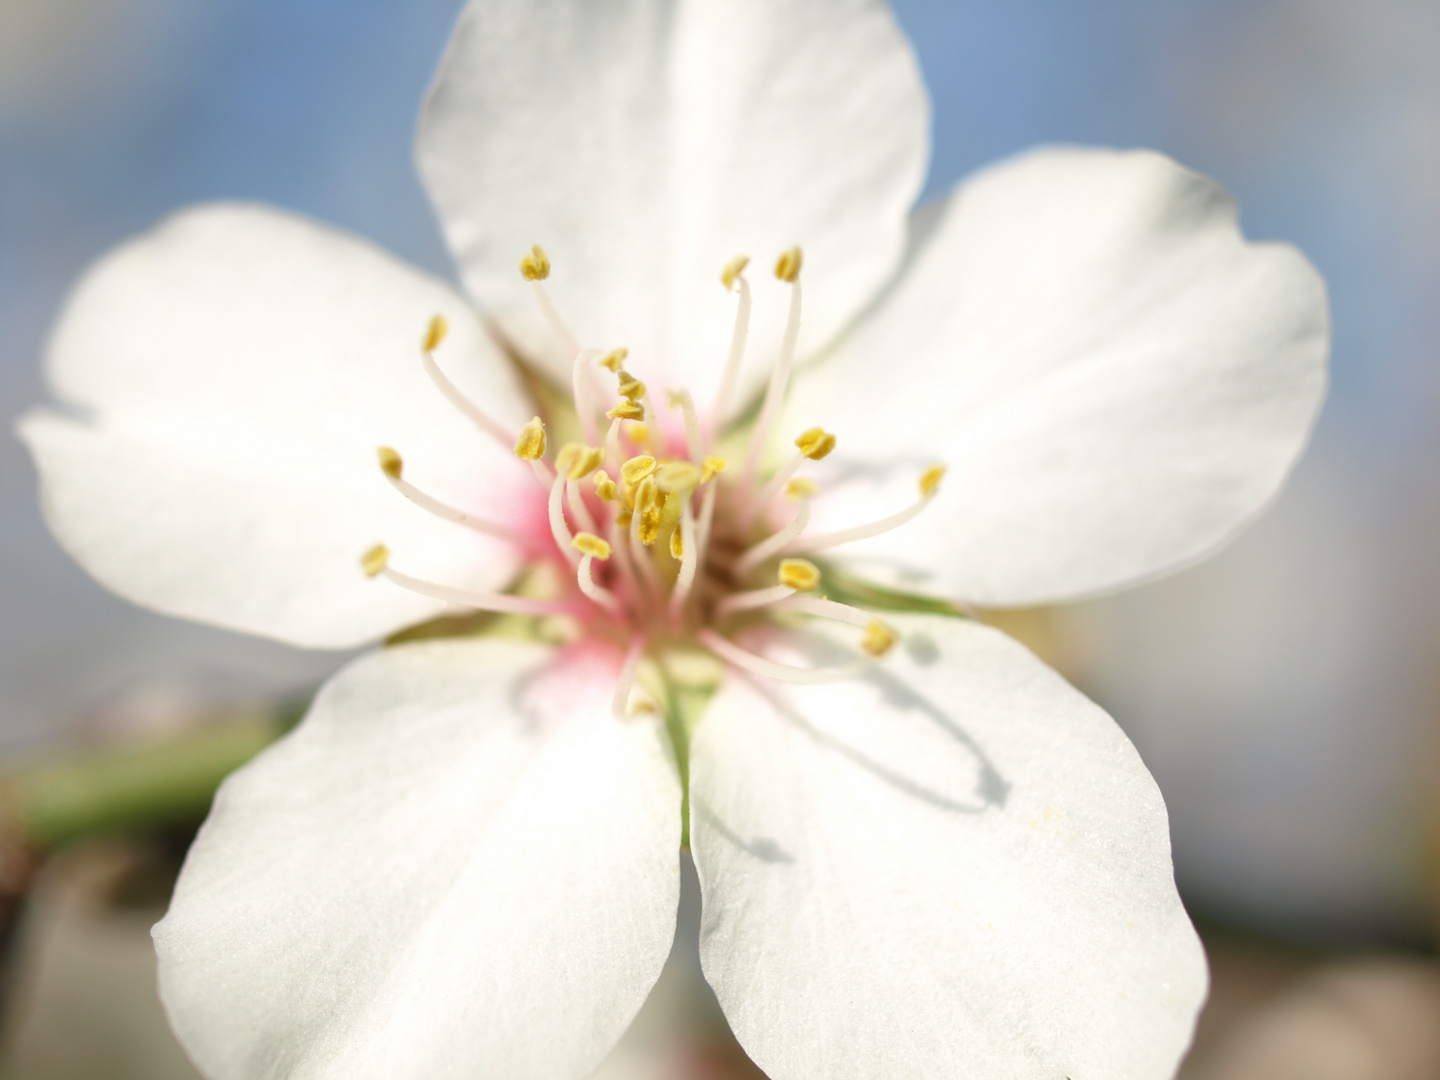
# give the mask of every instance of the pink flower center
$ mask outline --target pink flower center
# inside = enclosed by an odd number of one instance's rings
[[[738,297],[734,333],[718,392],[702,413],[686,389],[669,390],[662,400],[625,368],[626,349],[606,353],[580,347],[544,288],[550,261],[537,246],[520,265],[557,340],[573,354],[572,394],[584,442],[567,443],[551,455],[540,417],[511,432],[463,395],[441,370],[435,355],[447,332],[443,316],[433,319],[421,349],[425,371],[448,400],[483,430],[529,463],[543,495],[549,536],[540,543],[504,524],[485,521],[442,503],[407,482],[399,453],[382,446],[380,467],[393,486],[418,506],[455,524],[515,542],[532,558],[563,570],[553,595],[542,598],[465,590],[413,577],[390,565],[390,551],[378,544],[363,559],[366,572],[413,591],[465,607],[508,613],[564,616],[577,622],[586,638],[611,641],[626,653],[615,708],[624,712],[635,670],[645,652],[672,644],[700,646],[730,664],[770,677],[809,682],[851,676],[856,668],[800,669],[772,662],[737,645],[736,633],[777,611],[834,619],[863,628],[862,651],[871,658],[882,656],[896,640],[893,630],[867,611],[817,596],[823,570],[804,556],[896,529],[921,511],[936,492],[944,469],[936,465],[920,476],[918,501],[898,513],[839,533],[806,533],[817,484],[802,473],[807,463],[824,459],[835,447],[835,436],[818,427],[799,433],[790,456],[767,476],[760,467],[789,384],[801,318],[800,249],[792,248],[779,258],[774,273],[791,288],[786,328],[760,410],[736,467],[712,452],[731,403],[748,336],[751,300],[743,256],[726,264],[720,282]],[[614,392],[600,389],[612,377]]]

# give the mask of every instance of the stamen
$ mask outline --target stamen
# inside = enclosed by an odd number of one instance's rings
[[[756,517],[780,492],[782,488],[788,489],[792,476],[806,460],[821,460],[831,452],[836,444],[836,436],[816,427],[808,430],[794,441],[799,451],[782,466],[754,499],[750,502],[740,520],[742,528],[748,529]]]
[[[789,283],[794,283],[798,278],[803,262],[803,254],[799,246],[794,246],[779,256],[774,271],[775,275],[779,280]]]
[[[687,451],[692,460],[699,460],[703,454],[698,417],[692,395],[684,388],[669,395],[672,405],[681,408],[684,421]]]
[[[382,471],[393,487],[408,499],[425,510],[440,518],[484,534],[515,543],[521,542],[519,535],[505,526],[476,517],[459,510],[425,493],[403,478],[403,458],[390,447],[379,447],[377,453]]]
[[[804,477],[797,477],[789,481],[785,486],[784,495],[788,500],[797,501],[810,498],[818,492],[818,484],[812,479]]]
[[[577,570],[577,583],[582,593],[591,600],[612,613],[618,613],[620,606],[618,599],[613,593],[594,582],[592,572],[592,562],[597,556],[587,551],[581,558]],[[609,545],[597,537],[591,537],[605,547],[608,556]]]
[[[717,620],[738,612],[776,604],[795,595],[796,589],[790,586],[782,584],[765,588],[732,593],[722,599],[716,606],[714,613]]]
[[[705,456],[702,462],[701,483],[707,483],[726,469],[727,463],[724,459],[712,456]]]
[[[899,638],[894,630],[866,611],[822,598],[796,595],[775,604],[777,609],[832,619],[864,628],[866,633],[860,647],[870,655],[877,658],[886,654]]]
[[[628,522],[621,522],[618,516],[610,525],[608,532],[613,556],[629,590],[632,595],[638,593],[639,584],[626,545],[628,537]]]
[[[617,373],[618,379],[618,391],[621,396],[631,401],[638,401],[647,394],[647,386],[622,369]]]
[[[745,256],[738,256],[728,263],[720,279],[728,290],[738,281],[739,297],[730,348],[719,386],[713,404],[706,433],[706,446],[713,444],[719,426],[724,420],[739,372],[746,344],[751,313],[751,296],[749,284],[742,272],[750,260]]]
[[[627,485],[636,486],[656,472],[658,465],[656,459],[649,455],[639,455],[626,461],[623,465],[621,471],[621,478]]]
[[[470,608],[509,614],[541,616],[575,613],[575,605],[564,601],[544,600],[497,593],[489,593],[453,587],[423,580],[390,568],[383,560],[389,556],[381,544],[367,553],[365,560],[366,571],[371,577],[382,576],[396,585],[421,595]]]
[[[702,500],[696,533],[697,561],[703,564],[707,551],[711,533],[718,490],[718,484],[711,483],[706,486]],[[709,461],[718,459],[706,459]]]
[[[671,596],[670,607],[672,617],[679,617],[693,585],[699,566],[694,514],[690,502],[687,498],[682,507],[680,526],[674,536],[680,538],[680,551],[676,553],[672,536],[672,554],[682,562]]]
[[[644,404],[627,400],[623,400],[605,414],[607,418],[614,420],[643,420],[645,413]]]
[[[556,469],[571,481],[579,481],[598,469],[603,460],[603,452],[600,448],[574,443],[569,443],[562,447],[556,457]]]
[[[646,643],[643,635],[636,635],[631,641],[622,664],[619,678],[612,701],[612,712],[618,719],[625,719],[629,714],[628,706],[631,689]]]
[[[832,434],[819,427],[814,427],[805,431],[795,440],[795,444],[803,456],[810,460],[821,460],[832,452],[836,444],[836,437]]]
[[[572,480],[566,480],[566,501],[572,516],[580,528],[592,532],[597,528],[594,518],[585,504],[578,484]]]
[[[658,541],[661,516],[660,508],[656,506],[639,515],[638,537],[644,546],[652,546]]]
[[[673,558],[677,561],[683,560],[684,553],[683,534],[678,527],[676,530],[672,531],[669,546],[670,552]]]
[[[878,620],[874,620],[866,627],[866,634],[861,646],[864,651],[877,659],[884,656],[894,645],[898,639],[897,634],[889,626]]]
[[[575,535],[572,541],[573,547],[584,555],[593,557],[604,561],[609,559],[612,551],[611,546],[607,541],[590,532],[580,532]]]
[[[596,421],[597,406],[593,392],[593,384],[588,362],[599,355],[598,350],[582,350],[576,354],[572,367],[572,393],[574,405],[584,438],[589,444],[600,441]]]
[[[532,462],[543,458],[546,448],[546,437],[543,423],[537,415],[524,425],[514,445],[514,453],[518,458]]]
[[[597,497],[603,501],[612,502],[618,499],[618,487],[603,469],[594,474],[594,483]]]
[[[578,564],[580,557],[572,548],[573,536],[565,520],[562,502],[562,498],[566,482],[564,476],[557,474],[551,486],[548,504],[548,518],[555,541],[560,550],[573,566]]]
[[[734,565],[734,573],[742,576],[782,550],[808,526],[810,512],[808,504],[802,502],[791,521],[773,535],[757,543],[742,553]]]
[[[448,322],[443,314],[438,313],[431,318],[422,347],[425,352],[433,352],[448,334]]]
[[[534,245],[529,252],[522,259],[519,265],[522,276],[528,281],[542,281],[549,277],[551,267],[548,257],[541,247]]]
[[[919,484],[921,495],[918,501],[905,509],[871,523],[833,532],[798,538],[792,546],[795,551],[813,552],[884,534],[909,522],[925,508],[938,491],[940,482],[945,470],[943,466],[933,466],[922,474]]]
[[[799,248],[793,248],[782,256],[776,267],[776,276],[792,285],[792,290],[786,325],[779,355],[768,386],[761,413],[751,437],[745,471],[747,487],[754,475],[760,456],[768,442],[770,431],[788,387],[788,380],[797,342],[800,324],[802,290],[798,275],[802,259]]]
[[[689,495],[700,483],[701,469],[689,461],[670,461],[658,467],[653,473],[658,489],[667,494]]]
[[[647,593],[658,596],[661,590],[658,572],[655,568],[641,536],[643,514],[638,507],[639,496],[645,492],[647,485],[653,490],[653,481],[648,480],[643,482],[637,496],[637,507],[632,511],[628,524],[628,535],[630,556],[645,584]]]
[[[547,322],[567,355],[576,356],[581,350],[578,341],[559,313],[542,282],[548,278],[551,268],[548,256],[538,245],[534,245],[519,264],[522,277],[531,282],[539,306]]]
[[[371,548],[362,556],[361,564],[367,577],[374,578],[384,570],[388,562],[389,550],[384,544],[377,544]]]
[[[599,365],[614,373],[618,374],[624,362],[628,357],[628,349],[622,347],[612,351],[599,360]]]
[[[818,587],[821,579],[821,573],[815,564],[803,559],[790,558],[782,560],[778,568],[777,577],[781,584],[800,591],[809,591]]]
[[[442,342],[448,331],[448,325],[444,316],[436,314],[432,319],[422,346],[422,365],[428,377],[452,405],[487,435],[507,447],[512,444],[513,437],[509,430],[468,399],[440,369],[433,356],[433,351]]]
[[[855,678],[869,667],[868,661],[831,668],[797,668],[771,661],[743,649],[709,629],[701,629],[697,635],[700,642],[723,660],[751,673],[780,681],[811,684]]]
[[[732,288],[736,280],[743,272],[750,262],[749,256],[744,255],[737,255],[728,262],[722,270],[720,281],[728,292]]]

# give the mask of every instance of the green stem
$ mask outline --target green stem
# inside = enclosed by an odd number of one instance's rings
[[[0,830],[43,853],[79,839],[99,834],[193,824],[205,816],[219,782],[285,733],[298,718],[298,711],[291,711],[212,721],[177,735],[91,750],[14,769],[0,776]]]

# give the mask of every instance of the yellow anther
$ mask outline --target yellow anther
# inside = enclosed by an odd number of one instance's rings
[[[644,383],[634,378],[622,369],[618,374],[619,380],[618,393],[633,403],[646,395],[646,387]]]
[[[623,507],[617,512],[616,519],[617,526],[622,529],[628,529],[631,523],[633,516],[633,511],[630,507]]]
[[[530,251],[521,261],[519,267],[522,275],[526,281],[541,281],[547,279],[550,273],[551,266],[548,257],[542,248],[537,245],[533,245]]]
[[[585,448],[584,444],[574,443],[566,443],[558,452],[555,459],[555,465],[558,473],[567,473],[574,464],[577,457]]]
[[[514,449],[516,456],[523,460],[533,461],[541,459],[545,455],[546,443],[544,425],[538,416],[533,418],[522,427]]]
[[[637,420],[644,418],[644,406],[638,402],[627,400],[623,400],[605,414],[609,419]]]
[[[684,552],[682,531],[677,528],[672,532],[669,546],[670,552],[673,558],[678,561],[683,559]]]
[[[793,283],[797,280],[803,263],[803,254],[799,246],[794,246],[786,251],[779,257],[775,266],[775,276],[784,282]]]
[[[597,469],[603,460],[603,450],[576,443],[570,443],[561,448],[556,458],[556,470],[571,481],[579,481]]]
[[[648,443],[649,437],[648,427],[644,423],[632,422],[626,426],[626,436],[632,443],[638,445],[644,443]]]
[[[727,464],[725,459],[712,456],[703,457],[700,479],[700,483],[706,483],[725,470]]]
[[[813,496],[818,490],[818,485],[814,480],[803,477],[796,477],[787,482],[784,489],[784,495],[788,500],[796,501]]]
[[[619,348],[609,353],[597,362],[602,366],[618,374],[624,362],[628,357],[628,348]]]
[[[393,479],[400,479],[403,471],[403,459],[394,449],[386,446],[382,446],[377,449],[377,456],[382,472]]]
[[[836,444],[836,437],[818,426],[805,431],[795,440],[795,444],[806,458],[813,460],[821,460],[832,452]]]
[[[935,495],[947,468],[942,465],[935,465],[924,471],[919,478],[919,489],[923,498],[929,498]]]
[[[604,501],[615,501],[618,497],[618,487],[603,469],[594,473],[594,483],[597,496]]]
[[[592,533],[581,531],[573,537],[572,546],[583,554],[603,561],[608,559],[611,554],[611,547],[609,543]]]
[[[379,575],[387,567],[390,551],[384,544],[377,544],[366,552],[362,557],[361,564],[367,576],[373,578]]]
[[[877,658],[884,656],[894,645],[897,640],[897,635],[891,628],[878,620],[874,620],[868,624],[861,646],[864,651],[871,656]]]
[[[656,472],[658,466],[655,457],[648,455],[639,455],[628,460],[622,465],[621,476],[625,483],[632,486],[637,485]]]
[[[689,461],[671,461],[660,466],[655,473],[655,481],[662,492],[688,494],[700,483],[701,469]]]
[[[814,590],[819,584],[821,576],[819,568],[813,563],[805,559],[791,558],[780,561],[777,578],[781,584],[800,591]]]
[[[646,477],[634,490],[633,509],[643,515],[656,508],[659,498],[659,493],[653,478]]]
[[[656,506],[642,512],[638,532],[639,538],[644,545],[651,546],[658,540],[661,512],[660,507]]]
[[[448,333],[448,323],[444,315],[436,313],[430,321],[423,343],[423,350],[430,353],[439,346]]]
[[[735,281],[743,272],[750,261],[749,255],[737,255],[725,264],[720,279],[724,287],[728,290],[732,289]]]

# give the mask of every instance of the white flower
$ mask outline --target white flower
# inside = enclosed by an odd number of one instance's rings
[[[48,372],[65,409],[34,412],[21,428],[40,465],[47,519],[74,557],[114,590],[152,608],[310,646],[353,646],[462,605],[564,617],[565,644],[484,635],[414,643],[369,654],[331,680],[296,733],[225,782],[156,935],[163,1000],[198,1065],[213,1078],[582,1077],[612,1047],[654,983],[673,936],[685,785],[691,845],[704,889],[702,963],[739,1040],[771,1076],[1168,1077],[1186,1046],[1207,982],[1201,949],[1174,890],[1163,801],[1133,749],[1109,718],[1003,635],[963,618],[840,607],[834,596],[905,606],[894,590],[996,606],[1068,599],[1152,577],[1211,552],[1268,502],[1301,449],[1323,394],[1327,328],[1322,283],[1293,249],[1242,241],[1231,202],[1214,184],[1153,153],[1044,150],[981,173],[934,208],[907,217],[925,168],[927,108],[914,60],[887,11],[875,0],[476,0],[463,15],[421,119],[419,164],[483,323],[452,288],[342,234],[269,209],[222,204],[184,212],[100,261],[73,294],[51,342]],[[545,377],[577,394],[583,444],[534,462],[533,400]],[[768,404],[723,452],[710,438],[765,386]],[[752,455],[800,437],[771,481]],[[780,275],[737,272],[734,255],[776,258]],[[598,415],[646,411],[647,437]],[[685,709],[719,679],[696,727]],[[724,452],[726,472],[702,476],[705,457]]]

